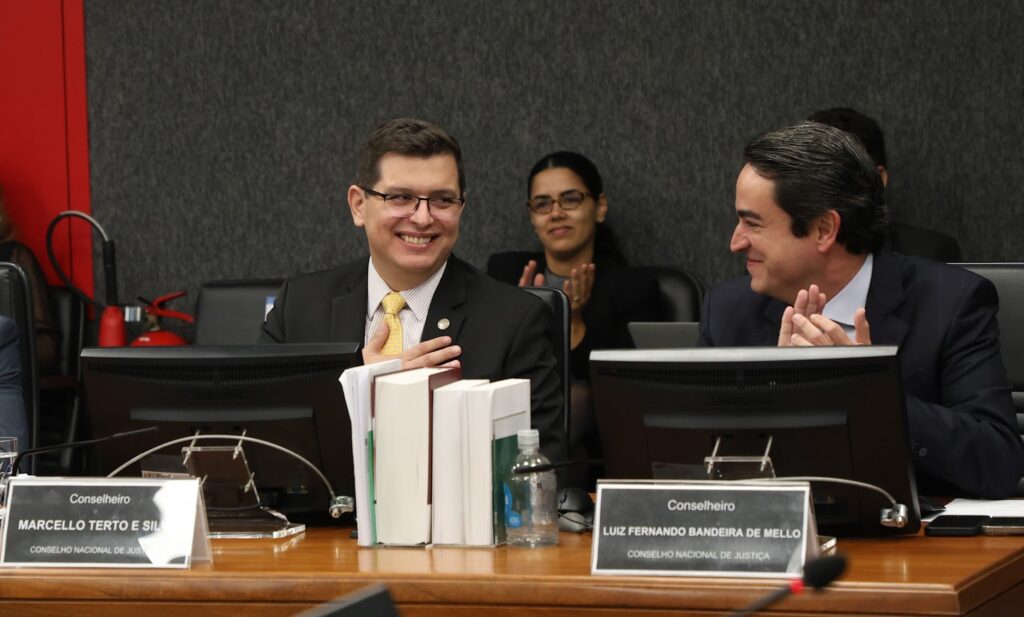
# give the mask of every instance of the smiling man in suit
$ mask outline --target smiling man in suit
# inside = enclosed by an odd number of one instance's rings
[[[529,378],[532,387],[531,414],[533,426],[540,430],[542,449],[553,461],[565,458],[561,386],[549,337],[550,316],[541,300],[515,287],[494,280],[451,254],[458,238],[460,219],[466,206],[465,185],[460,146],[445,130],[422,120],[399,118],[377,127],[359,153],[355,183],[349,187],[347,196],[353,223],[365,231],[370,255],[334,269],[297,276],[284,283],[262,328],[261,340],[271,342],[362,342],[365,364],[400,356],[405,368],[429,366],[461,366],[464,378]]]
[[[882,180],[876,166],[856,137],[830,126],[810,121],[760,135],[745,147],[745,164],[737,178],[735,208],[738,219],[729,250],[744,254],[749,275],[724,284],[709,292],[702,312],[701,343],[708,346],[898,344],[911,442],[921,493],[1006,498],[1024,473],[1024,446],[1016,430],[1011,391],[999,351],[996,290],[989,281],[963,269],[882,251],[887,219]]]

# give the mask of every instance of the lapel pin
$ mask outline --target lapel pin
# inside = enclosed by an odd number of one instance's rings
[[[447,330],[450,325],[450,321],[446,318],[442,318],[437,322],[437,326],[439,330]]]

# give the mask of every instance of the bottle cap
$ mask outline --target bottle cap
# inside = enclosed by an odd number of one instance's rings
[[[520,449],[526,446],[531,446],[535,447],[539,445],[539,431],[536,429],[522,429],[517,432],[517,442]]]

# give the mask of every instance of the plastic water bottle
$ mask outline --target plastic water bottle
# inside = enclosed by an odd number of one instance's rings
[[[507,543],[511,546],[523,546],[530,547],[556,545],[558,541],[558,525],[556,475],[553,470],[516,474],[519,469],[550,463],[546,457],[539,452],[539,434],[536,429],[520,430],[517,434],[519,453],[512,466],[505,497],[506,501],[505,516]]]

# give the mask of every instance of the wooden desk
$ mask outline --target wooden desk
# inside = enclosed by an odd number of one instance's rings
[[[707,578],[595,577],[589,574],[590,536],[561,535],[561,546],[543,549],[358,549],[343,530],[316,529],[281,541],[223,540],[214,542],[214,563],[183,571],[35,569],[0,570],[0,615],[104,615],[236,615],[256,616],[286,615],[345,594],[375,581],[385,581],[404,615],[593,615],[720,615],[744,605],[777,586],[778,581]],[[773,615],[962,615],[999,617],[1024,614],[1024,537],[937,538],[917,536],[893,540],[841,540],[839,548],[851,562],[846,575],[827,592],[793,597],[776,606]]]

